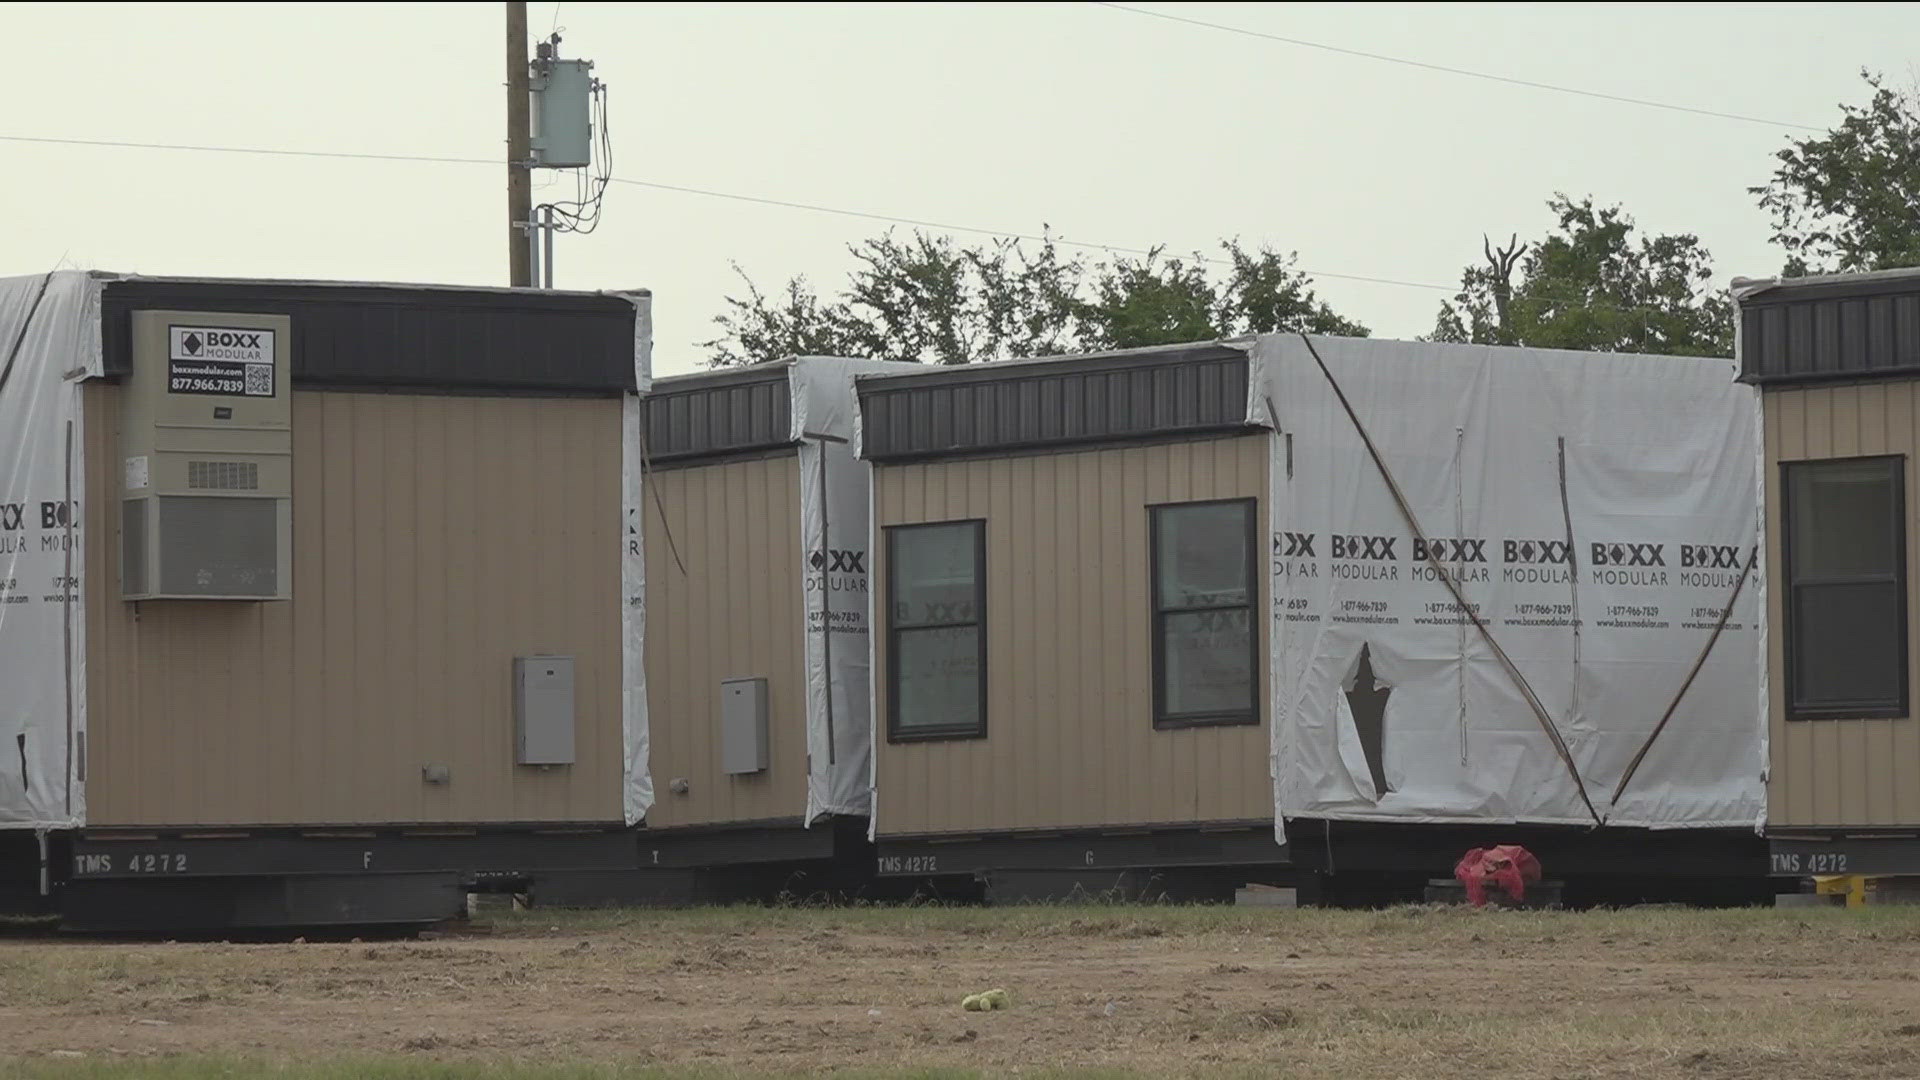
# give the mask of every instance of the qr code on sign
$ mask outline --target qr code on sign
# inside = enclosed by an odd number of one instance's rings
[[[273,396],[274,392],[273,368],[271,364],[247,364],[245,370],[245,378],[244,393],[249,396]]]

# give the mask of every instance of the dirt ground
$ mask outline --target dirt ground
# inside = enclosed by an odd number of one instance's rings
[[[741,1075],[796,1074],[848,1067],[878,1075],[958,1068],[990,1075],[1088,1070],[1157,1076],[1212,1072],[1352,1078],[1480,1075],[1503,1078],[1920,1076],[1920,909],[1524,913],[1425,908],[1356,912],[1091,906],[996,909],[743,910],[513,914],[469,933],[375,942],[127,943],[25,936],[0,937],[0,1064],[34,1076],[144,1061],[365,1062],[511,1065],[529,1070],[602,1064]],[[994,986],[1010,991],[1011,1009],[964,1013],[962,995]]]

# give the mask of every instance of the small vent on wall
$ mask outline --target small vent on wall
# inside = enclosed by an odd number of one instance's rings
[[[190,489],[207,490],[249,491],[258,489],[258,465],[252,462],[212,461],[188,461],[188,485]]]

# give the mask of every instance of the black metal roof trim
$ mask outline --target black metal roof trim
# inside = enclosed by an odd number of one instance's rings
[[[635,305],[629,295],[425,286],[336,283],[133,278],[106,282],[101,300],[104,373],[123,377],[130,369],[131,313],[154,309],[287,315],[292,321],[292,376],[296,385],[383,388],[427,387],[498,392],[618,393],[635,390]]]
[[[999,362],[929,370],[918,374],[861,377],[855,381],[861,410],[863,456],[876,462],[1158,439],[1171,435],[1255,430],[1246,420],[1249,368],[1247,352],[1221,344],[1200,344],[1028,361]]]
[[[784,361],[658,379],[642,398],[643,434],[650,460],[656,464],[671,462],[687,463],[793,446],[790,377],[791,362]]]
[[[1913,378],[1920,367],[1920,271],[1891,271],[1856,275],[1834,275],[1763,282],[1736,281],[1733,286],[1739,304],[1741,382],[1770,385]]]

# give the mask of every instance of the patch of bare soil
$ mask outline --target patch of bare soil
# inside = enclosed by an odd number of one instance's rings
[[[378,943],[132,944],[46,939],[0,939],[0,1046],[7,1055],[145,1056],[190,1053],[296,1060],[337,1055],[416,1056],[435,1060],[622,1061],[756,1073],[830,1069],[1102,1067],[1165,1075],[1217,1070],[1341,1077],[1437,1076],[1486,1071],[1513,1080],[1610,1077],[1767,1078],[1799,1074],[1920,1075],[1920,911],[1506,913],[1420,908],[1380,913],[1092,908],[642,913],[517,916],[485,934]],[[1010,991],[1008,1010],[963,1012],[962,996],[996,986]]]

